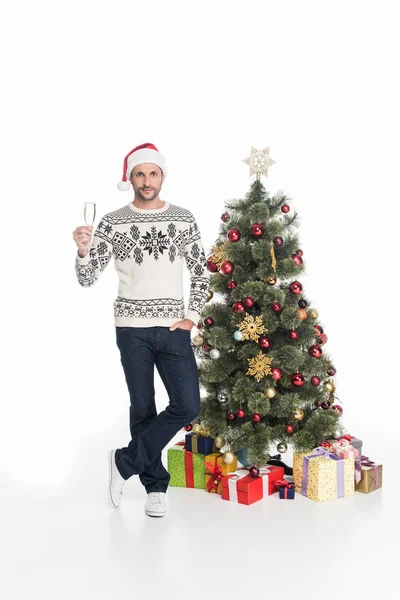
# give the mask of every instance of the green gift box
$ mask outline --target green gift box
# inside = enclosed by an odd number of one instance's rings
[[[182,441],[169,448],[167,453],[168,469],[170,475],[170,479],[169,486],[205,489],[205,456],[201,454],[193,453],[186,450],[185,442]]]

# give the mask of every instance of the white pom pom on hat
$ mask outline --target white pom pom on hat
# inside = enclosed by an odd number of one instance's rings
[[[164,175],[167,175],[165,157],[160,153],[155,145],[150,143],[146,143],[136,147],[128,153],[124,159],[123,168],[123,174],[122,181],[117,184],[117,188],[121,191],[128,191],[131,185],[129,181],[133,168],[139,164],[148,163],[156,164],[158,166],[162,169]]]

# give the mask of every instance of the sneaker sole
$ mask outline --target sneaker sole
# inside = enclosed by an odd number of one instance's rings
[[[145,511],[145,512],[147,516],[156,517],[162,517],[166,515],[166,511],[162,513],[158,512],[153,512]]]
[[[114,503],[111,492],[112,472],[112,460],[114,455],[114,451],[110,449],[109,454],[109,486],[108,484],[109,499],[110,503],[113,508],[119,508],[119,506]]]

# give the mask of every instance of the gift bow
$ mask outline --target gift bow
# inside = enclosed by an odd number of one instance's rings
[[[289,488],[293,487],[294,485],[294,483],[286,481],[287,480],[277,480],[276,479],[275,484],[278,488],[283,486]]]
[[[209,479],[207,483],[207,489],[209,493],[213,487],[217,490],[220,481],[223,475],[222,474],[222,469],[219,465],[215,464],[214,466],[211,462],[205,462],[205,466],[209,469],[211,473],[208,473],[208,475],[212,475]]]
[[[355,460],[355,480],[356,486],[361,480],[362,475],[361,472],[361,468],[362,466],[373,467],[375,471],[376,475],[376,487],[378,483],[377,478],[378,468],[380,466],[376,463],[370,460],[369,457],[363,455],[361,456]]]

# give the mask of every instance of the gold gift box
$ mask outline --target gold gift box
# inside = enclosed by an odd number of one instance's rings
[[[356,486],[355,491],[362,493],[367,494],[378,489],[382,487],[383,464],[376,464],[377,472],[373,466],[361,466],[361,479]]]

